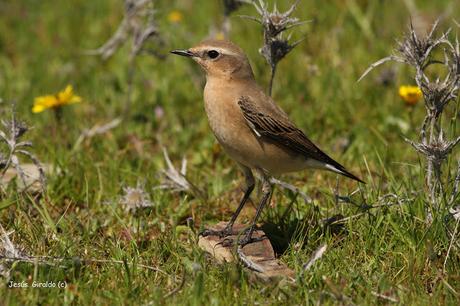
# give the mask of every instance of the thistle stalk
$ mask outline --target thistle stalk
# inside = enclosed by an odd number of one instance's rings
[[[458,39],[452,42],[448,38],[449,30],[436,37],[435,32],[439,22],[436,22],[429,33],[424,37],[419,37],[411,25],[409,31],[402,41],[398,42],[394,54],[378,61],[373,64],[364,72],[359,81],[376,67],[388,61],[394,61],[406,64],[414,68],[415,72],[414,80],[420,89],[424,98],[426,114],[421,127],[418,141],[405,139],[417,152],[425,156],[427,163],[425,178],[428,187],[429,201],[434,209],[440,209],[441,200],[446,198],[446,186],[443,182],[443,166],[455,147],[460,143],[460,136],[449,140],[445,134],[441,122],[443,112],[449,104],[457,100],[460,87],[460,45]],[[430,78],[425,71],[434,65],[442,65],[447,72],[445,77]],[[437,51],[443,51],[443,59],[436,58]],[[455,191],[455,185],[451,189]]]
[[[300,0],[295,1],[287,11],[283,13],[280,13],[275,4],[273,11],[269,12],[267,3],[263,0],[258,0],[258,2],[253,0],[252,3],[260,16],[259,18],[252,16],[240,16],[255,21],[263,26],[263,46],[259,49],[259,53],[263,56],[269,65],[271,70],[270,83],[269,81],[268,94],[271,96],[277,66],[280,60],[282,59],[300,43],[304,40],[302,39],[293,43],[290,42],[290,35],[286,38],[283,36],[284,32],[292,28],[306,23],[308,21],[299,21],[299,19],[291,17],[300,1]]]

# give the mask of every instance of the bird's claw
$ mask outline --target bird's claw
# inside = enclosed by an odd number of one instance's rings
[[[232,235],[232,230],[227,228],[226,228],[222,230],[220,230],[204,229],[199,235],[204,237],[211,236],[217,236],[220,238],[224,238],[228,236]]]
[[[253,238],[255,237],[250,237],[249,235],[245,235],[243,238],[238,240],[237,243],[240,247],[244,247],[246,245],[254,242],[258,242],[263,240],[267,237],[266,236]],[[226,238],[222,240],[221,245],[224,247],[229,247],[233,246],[234,240],[235,239],[230,238]]]
[[[204,229],[199,235],[204,237],[211,236],[217,236],[223,240],[219,243],[224,247],[229,247],[233,245],[234,239],[226,237],[234,234],[231,228],[226,227],[222,230]],[[251,243],[260,241],[264,240],[267,236],[252,238],[252,232],[250,229],[246,229],[243,233],[245,233],[243,237],[236,242],[241,247]]]
[[[263,240],[267,237],[266,236],[258,237],[251,237],[251,235],[245,235],[243,238],[238,240],[238,246],[239,244],[242,248],[243,247],[248,244],[255,242],[258,242]]]
[[[231,238],[225,238],[221,243],[223,247],[231,247],[233,244],[234,240]]]

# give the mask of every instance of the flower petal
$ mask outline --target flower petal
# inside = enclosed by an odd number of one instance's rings
[[[173,23],[177,23],[181,22],[183,18],[183,14],[180,11],[176,10],[172,10],[168,15],[168,20]]]
[[[69,102],[69,104],[78,103],[80,103],[82,100],[83,99],[79,96],[75,95],[73,96],[72,96]]]
[[[65,89],[57,94],[57,99],[58,97],[59,104],[66,104],[72,99],[73,93],[73,89],[72,85],[67,85]]]
[[[51,95],[46,95],[48,96],[43,96],[37,97],[34,99],[34,103],[32,111],[35,113],[41,112],[49,108],[55,107],[58,105],[58,101],[56,97]]]
[[[420,88],[416,86],[400,86],[398,91],[399,95],[403,101],[407,104],[411,105],[415,105],[422,97],[422,92]]]
[[[34,105],[32,109],[33,114],[34,113],[38,113],[42,112],[47,108],[42,105]]]

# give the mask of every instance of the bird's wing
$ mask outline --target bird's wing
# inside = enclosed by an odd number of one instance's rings
[[[287,147],[293,151],[303,155],[308,158],[316,160],[325,164],[325,168],[362,182],[359,178],[348,172],[345,168],[322,151],[311,141],[307,137],[304,133],[293,124],[287,117],[278,115],[276,112],[265,112],[259,108],[248,96],[242,96],[238,101],[241,111],[249,126],[258,137],[266,137],[281,146]]]

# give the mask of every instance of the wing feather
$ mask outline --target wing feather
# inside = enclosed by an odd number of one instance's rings
[[[281,146],[286,147],[308,158],[316,160],[325,164],[325,168],[331,169],[335,168],[336,172],[361,182],[361,180],[346,170],[345,168],[322,151],[298,128],[284,116],[277,116],[276,113],[271,114],[265,113],[257,107],[255,103],[251,101],[249,97],[243,96],[238,101],[241,111],[249,126],[258,137],[266,137],[270,139]]]

